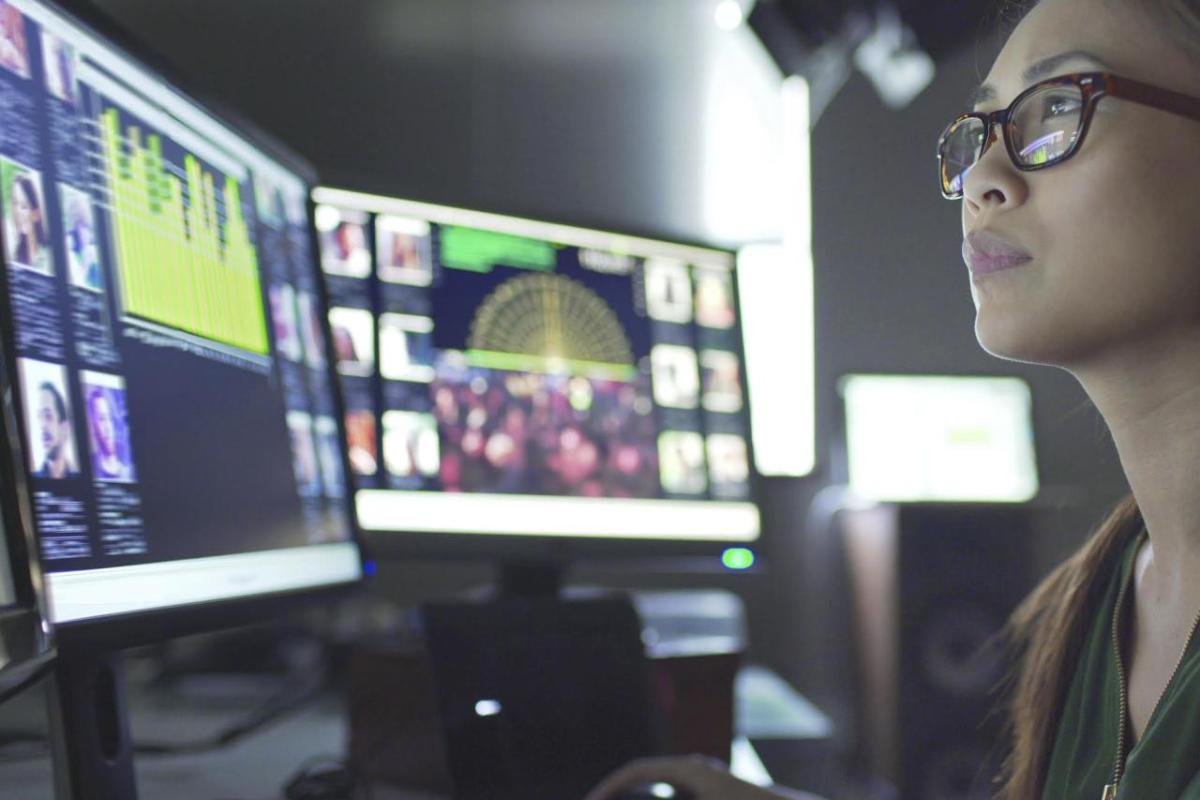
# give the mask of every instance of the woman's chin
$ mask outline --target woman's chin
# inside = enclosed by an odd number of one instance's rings
[[[984,351],[993,356],[1001,359],[1020,362],[1053,365],[1061,363],[1061,347],[1055,347],[1050,337],[1039,331],[1027,320],[1007,319],[1003,320],[989,319],[981,312],[976,318],[975,331],[977,340]]]

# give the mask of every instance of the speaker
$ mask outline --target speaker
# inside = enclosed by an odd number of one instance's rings
[[[1003,754],[1002,717],[996,690],[1011,666],[996,637],[1011,612],[1032,587],[1035,573],[1032,567],[1034,510],[1024,506],[923,504],[889,505],[840,512],[838,519],[853,601],[858,693],[857,715],[868,768],[896,784],[901,800],[984,800],[993,796],[993,778]]]

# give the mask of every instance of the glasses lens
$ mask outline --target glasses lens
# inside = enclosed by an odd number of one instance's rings
[[[962,196],[963,179],[979,158],[983,148],[986,132],[981,120],[974,118],[967,118],[953,124],[943,136],[940,147],[940,177],[943,194],[950,197]]]
[[[1082,121],[1084,103],[1082,93],[1077,86],[1068,85],[1043,88],[1029,95],[1013,111],[1010,121],[1013,147],[1021,166],[1043,166],[1059,160],[1067,154],[1076,140]]]

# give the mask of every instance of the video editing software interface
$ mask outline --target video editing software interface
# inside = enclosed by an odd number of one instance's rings
[[[347,486],[319,299],[305,180],[94,35],[50,7],[30,0],[0,0],[0,181],[7,302],[25,449],[23,456],[52,622],[59,622],[350,581],[361,571],[346,502]]]
[[[381,531],[751,541],[759,536],[759,515],[751,495],[750,440],[733,256],[726,252],[319,187],[314,194],[323,268],[327,276],[334,354],[346,397],[349,460],[359,484],[356,504],[362,528]]]

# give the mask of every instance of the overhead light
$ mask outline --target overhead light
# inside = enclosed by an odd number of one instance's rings
[[[740,3],[735,0],[720,0],[715,9],[715,22],[720,29],[731,31],[739,27],[745,21],[745,14]]]
[[[914,32],[901,19],[894,7],[884,6],[879,9],[873,31],[858,45],[853,58],[855,66],[869,79],[885,104],[892,108],[903,108],[913,101],[933,80],[936,70],[934,60],[918,46]]]

